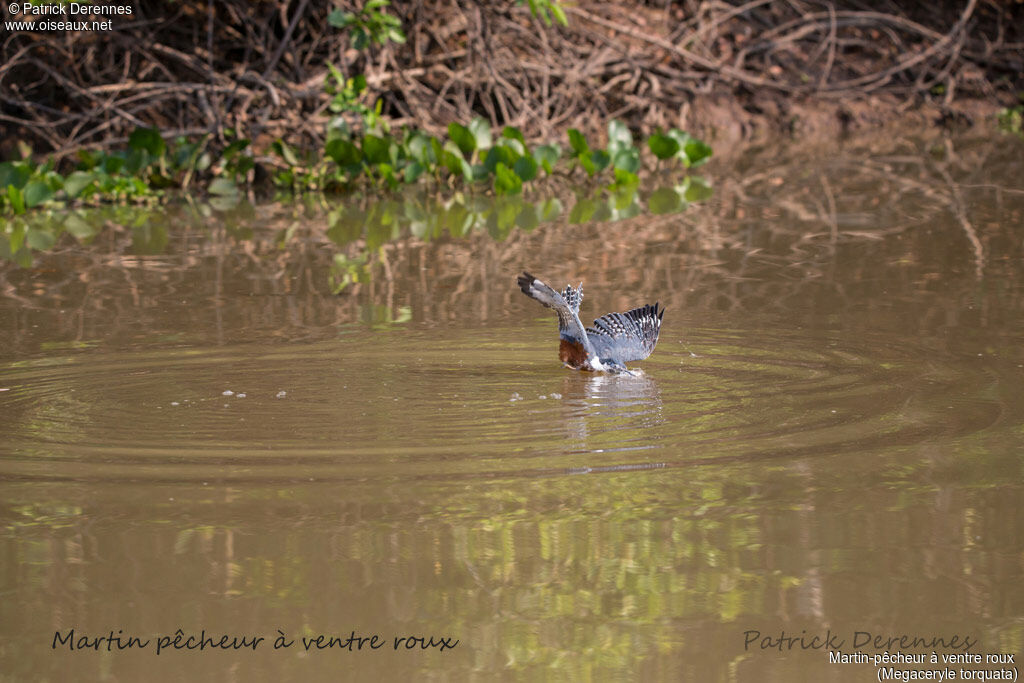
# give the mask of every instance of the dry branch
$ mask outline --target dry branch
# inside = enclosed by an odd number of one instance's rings
[[[893,95],[896,103],[932,101],[945,108],[964,98],[981,98],[1002,106],[1013,105],[1024,83],[1024,4],[994,0],[919,4],[889,0],[865,10],[860,2],[752,0],[742,3],[690,0],[680,3],[582,0],[567,6],[569,27],[548,27],[511,0],[485,4],[464,0],[395,0],[391,9],[401,18],[409,42],[357,52],[325,18],[334,5],[319,0],[221,0],[217,1],[135,4],[136,13],[107,32],[14,31],[0,43],[0,156],[11,156],[15,140],[27,140],[40,152],[64,154],[85,146],[109,146],[142,124],[168,131],[204,131],[220,141],[229,126],[262,145],[279,136],[300,147],[321,143],[328,100],[323,88],[328,60],[348,74],[366,72],[374,95],[382,98],[386,114],[436,133],[452,121],[483,115],[497,125],[515,125],[532,139],[560,136],[567,126],[598,130],[613,115],[646,132],[657,126],[686,125],[706,101],[740,102],[732,111],[778,111],[781,120],[791,101],[852,101],[872,94]],[[342,0],[337,6],[352,8],[359,0]]]

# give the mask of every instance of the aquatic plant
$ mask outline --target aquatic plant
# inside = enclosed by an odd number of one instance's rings
[[[30,149],[22,148],[20,159],[0,164],[0,213],[19,215],[42,206],[155,201],[169,188],[188,190],[198,186],[214,197],[230,198],[266,183],[289,192],[344,192],[367,189],[392,192],[403,186],[424,182],[453,189],[489,190],[498,195],[517,195],[534,183],[556,174],[571,177],[576,168],[584,170],[589,183],[605,183],[611,190],[637,185],[642,167],[641,147],[635,146],[633,134],[621,120],[609,121],[606,148],[593,147],[581,130],[569,128],[567,154],[556,142],[531,147],[520,129],[507,125],[496,135],[489,121],[478,116],[465,123],[450,122],[446,141],[410,126],[394,132],[382,111],[382,100],[373,94],[363,73],[348,74],[329,62],[324,87],[332,114],[322,148],[300,150],[279,137],[258,157],[249,139],[231,127],[196,139],[177,138],[169,143],[157,128],[140,127],[133,131],[124,150],[80,151],[76,161],[59,167],[52,158],[40,164],[33,161]],[[404,44],[406,38],[398,18],[389,13],[390,0],[370,0],[356,11],[333,10],[327,23],[345,32],[353,49],[371,52],[388,43]],[[659,162],[678,161],[686,168],[700,164],[711,154],[710,146],[674,128],[665,135],[659,131],[647,139],[647,146]],[[556,0],[526,0],[532,13],[546,23],[567,24],[564,10]]]

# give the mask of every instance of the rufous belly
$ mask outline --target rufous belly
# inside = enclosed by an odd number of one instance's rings
[[[562,338],[560,342],[559,353],[560,360],[566,365],[574,369],[591,370],[588,362],[588,355],[580,342],[570,340]]]

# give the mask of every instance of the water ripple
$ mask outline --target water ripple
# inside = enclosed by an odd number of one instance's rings
[[[0,454],[0,476],[43,479],[90,478],[337,480],[346,478],[469,477],[645,470],[740,458],[809,457],[957,438],[987,429],[1007,415],[995,386],[1006,380],[984,363],[937,357],[935,350],[887,346],[882,338],[852,343],[797,331],[757,332],[696,328],[683,340],[664,339],[637,377],[570,372],[559,367],[548,335],[480,331],[359,333],[328,343],[105,352],[93,350],[10,364],[0,370],[0,403],[7,417]]]

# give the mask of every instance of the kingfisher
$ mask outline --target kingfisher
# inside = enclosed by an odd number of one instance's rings
[[[581,281],[577,287],[569,285],[560,293],[529,273],[524,271],[517,279],[517,283],[525,294],[549,308],[554,309],[558,317],[560,338],[559,358],[565,366],[576,370],[630,373],[624,363],[646,359],[653,351],[657,342],[665,308],[659,309],[660,303],[638,307],[624,313],[611,313],[595,319],[593,327],[584,328],[578,313],[583,296]]]

